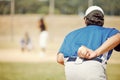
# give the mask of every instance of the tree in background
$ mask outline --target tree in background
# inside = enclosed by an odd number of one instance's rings
[[[0,1],[0,14],[10,14],[10,2],[6,1]]]
[[[49,0],[44,1],[32,0],[15,0],[15,13],[18,14],[49,14]],[[55,12],[53,13],[58,14],[76,14],[85,13],[83,12],[87,9],[88,5],[88,0],[54,0],[55,2],[54,1],[55,5],[55,10],[54,10]],[[110,15],[120,15],[120,9],[119,4],[120,6],[120,1],[118,0],[93,0],[93,5],[97,5],[103,8],[105,12],[105,14]],[[8,1],[2,0],[4,1],[0,1],[0,14],[10,14],[10,1]]]

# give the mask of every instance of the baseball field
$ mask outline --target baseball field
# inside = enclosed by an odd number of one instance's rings
[[[71,31],[85,26],[83,17],[82,16],[70,15],[54,15],[48,16],[50,15],[44,16],[44,17],[48,32],[49,32],[48,44],[46,53],[45,55],[41,57],[40,54],[39,39],[39,35],[38,20],[43,16],[41,15],[20,15],[10,16],[4,15],[6,16],[0,16],[0,80],[65,80],[64,67],[65,66],[59,65],[56,61],[56,55],[63,40],[63,39],[67,33]],[[120,80],[120,52],[118,52],[114,51],[112,56],[108,62],[107,69],[108,80]],[[25,32],[28,32],[31,38],[33,46],[33,48],[31,51],[27,51],[21,52],[20,43],[21,38],[23,37]],[[120,17],[118,16],[105,16],[105,22],[104,26],[106,27],[117,28],[119,31],[120,29]]]

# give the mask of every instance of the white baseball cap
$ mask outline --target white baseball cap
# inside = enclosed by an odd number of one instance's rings
[[[104,12],[103,9],[98,6],[91,6],[86,10],[85,15],[86,16],[90,13],[95,10],[98,10],[102,12],[104,16]]]

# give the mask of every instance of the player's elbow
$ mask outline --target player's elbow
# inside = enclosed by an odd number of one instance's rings
[[[64,62],[63,59],[57,58],[57,62],[59,63],[63,63]]]
[[[113,49],[120,52],[120,33],[118,33],[116,38],[118,39],[118,45]]]
[[[120,44],[120,33],[118,33],[113,37],[118,40]]]
[[[116,51],[120,52],[120,44],[118,45],[113,49]]]
[[[57,57],[57,61],[58,63],[63,65],[64,63],[64,61],[63,54],[58,54]]]

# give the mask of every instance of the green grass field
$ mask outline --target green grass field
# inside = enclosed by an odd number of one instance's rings
[[[63,66],[61,66],[56,63],[0,63],[0,80],[65,80],[64,71]]]
[[[64,67],[63,66],[58,64],[54,62],[50,62],[48,63],[0,63],[0,80],[65,80],[64,69]],[[120,71],[118,71],[120,67],[120,64],[108,64],[107,69],[108,80],[120,80]]]
[[[120,64],[108,64],[107,69],[108,80],[120,80],[120,70],[119,72],[120,68]]]

